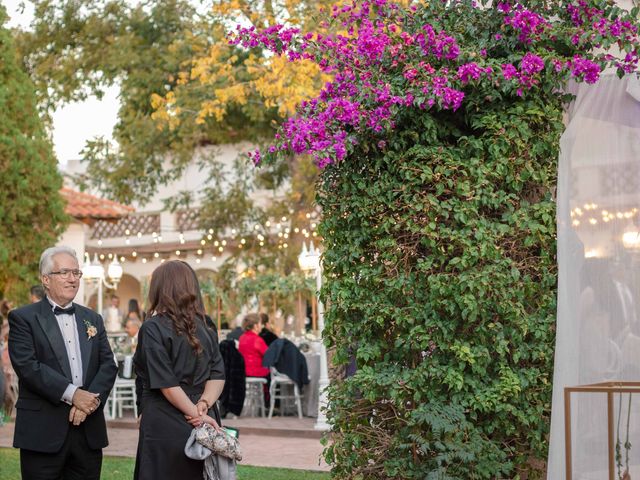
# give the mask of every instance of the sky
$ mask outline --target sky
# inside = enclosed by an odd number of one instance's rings
[[[80,153],[84,146],[86,141],[97,136],[103,136],[110,139],[113,128],[116,122],[119,105],[118,98],[118,87],[112,87],[107,90],[102,100],[92,97],[83,102],[70,103],[53,112],[53,127],[52,138],[56,154],[60,163],[65,164],[70,160],[80,158]],[[26,9],[22,15],[18,11],[21,0],[0,0],[7,10],[10,20],[6,25],[10,27],[27,27],[33,15],[32,5],[27,2]]]

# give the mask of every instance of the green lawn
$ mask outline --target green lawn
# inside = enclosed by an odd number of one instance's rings
[[[238,470],[238,480],[327,480],[331,477],[325,473],[321,473],[297,470],[273,468],[244,466],[239,465]],[[111,457],[105,457],[103,463],[101,480],[131,480],[133,475],[134,463],[134,459],[129,458]],[[19,453],[17,449],[0,448],[0,479],[5,480],[20,480]]]

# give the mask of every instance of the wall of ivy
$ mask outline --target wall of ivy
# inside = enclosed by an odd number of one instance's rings
[[[554,191],[559,137],[562,131],[561,105],[557,96],[509,97],[478,108],[465,106],[455,114],[425,111],[406,116],[383,150],[375,144],[364,144],[346,161],[324,169],[319,196],[324,218],[321,232],[324,238],[328,335],[337,363],[347,362],[354,355],[359,369],[354,376],[332,384],[330,417],[335,429],[327,455],[335,465],[335,478],[451,478],[513,478],[519,472],[539,470],[546,453],[551,396],[556,284]]]

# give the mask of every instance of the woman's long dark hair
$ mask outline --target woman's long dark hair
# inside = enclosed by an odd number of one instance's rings
[[[164,263],[154,270],[151,279],[148,298],[150,315],[159,314],[169,317],[177,334],[186,336],[189,343],[197,355],[202,351],[202,347],[196,335],[197,324],[203,322],[205,314],[197,278],[192,268],[185,261],[173,260]]]

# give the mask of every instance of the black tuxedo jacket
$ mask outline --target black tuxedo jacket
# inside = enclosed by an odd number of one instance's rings
[[[14,447],[41,452],[53,453],[59,451],[63,444],[71,424],[68,419],[71,407],[60,399],[71,381],[71,370],[62,335],[51,306],[46,299],[11,311],[8,317],[10,327],[8,345],[10,358],[19,380],[19,394],[16,406],[17,412],[14,437]],[[76,304],[75,315],[83,369],[83,389],[100,395],[101,403],[99,408],[87,417],[84,423],[88,447],[99,450],[108,444],[103,408],[117,375],[117,367],[107,337],[102,318],[92,310]],[[90,338],[87,331],[91,325],[96,328],[96,334]]]

